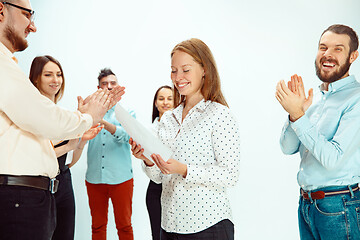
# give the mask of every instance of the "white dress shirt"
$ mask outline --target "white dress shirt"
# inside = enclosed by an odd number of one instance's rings
[[[68,139],[81,137],[83,133],[92,126],[93,121],[91,116],[87,114],[75,113],[61,108],[57,106],[50,100],[42,95],[33,85],[17,64],[12,53],[0,42],[0,151],[0,174],[17,175],[47,176],[51,178],[56,177],[58,170],[58,164],[54,149],[49,139]]]
[[[236,120],[227,107],[218,103],[202,100],[191,109],[182,122],[183,103],[172,111],[168,111],[163,115],[159,124],[158,135],[162,142],[171,148],[174,153],[171,157],[187,165],[187,174],[186,179],[177,174],[163,175],[157,166],[149,167],[144,167],[147,174],[154,182],[163,184],[161,201],[162,207],[162,215],[161,226],[166,232],[187,233],[196,233],[208,228],[224,219],[232,219],[230,205],[226,191],[227,187],[233,186],[237,182],[239,173],[240,151],[239,128]]]
[[[153,122],[151,127],[152,131],[154,131],[157,136],[159,125],[159,121],[160,123],[159,118],[160,117],[156,117]]]

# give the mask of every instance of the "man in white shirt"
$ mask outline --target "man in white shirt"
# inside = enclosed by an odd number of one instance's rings
[[[26,38],[30,32],[37,32],[33,20],[33,13],[29,0],[0,0],[0,86],[0,136],[0,239],[50,239],[55,226],[55,207],[53,194],[56,190],[56,180],[54,179],[58,172],[58,164],[53,147],[49,139],[68,139],[81,137],[84,132],[102,119],[107,110],[120,100],[124,88],[120,87],[111,91],[100,90],[88,97],[85,101],[79,100],[79,111],[74,113],[60,108],[47,98],[42,96],[19,67],[13,53],[25,50],[28,45]]]

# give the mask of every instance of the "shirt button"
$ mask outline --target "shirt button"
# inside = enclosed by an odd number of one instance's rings
[[[105,146],[105,143],[101,144],[104,146]]]
[[[19,207],[19,204],[17,203],[16,202],[15,207]]]
[[[104,156],[101,157],[104,158]]]
[[[301,168],[300,171],[303,171],[303,168]]]
[[[104,167],[101,168],[104,169]]]

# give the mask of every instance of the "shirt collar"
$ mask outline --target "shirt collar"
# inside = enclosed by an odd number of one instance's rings
[[[198,111],[203,112],[207,109],[206,108],[211,102],[210,100],[206,101],[203,99],[198,103],[191,109],[189,113],[194,111],[196,110],[200,110]],[[182,114],[184,106],[184,102],[182,102],[179,106],[172,111],[172,112],[174,116],[180,124],[182,121]]]
[[[343,88],[346,88],[351,84],[355,82],[356,82],[355,76],[354,75],[350,75],[350,76],[344,78],[336,81],[329,84],[328,88],[328,92],[332,92],[337,91]],[[319,87],[319,89],[323,92],[325,91],[324,86],[322,83]]]
[[[1,42],[0,43],[0,52],[6,56],[10,58],[17,63],[17,59],[15,57],[7,47]]]

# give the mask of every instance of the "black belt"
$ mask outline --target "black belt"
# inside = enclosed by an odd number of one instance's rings
[[[0,185],[4,185],[21,186],[31,187],[49,191],[52,193],[56,193],[58,188],[59,181],[54,178],[52,179],[42,176],[24,176],[4,175],[0,175]]]

